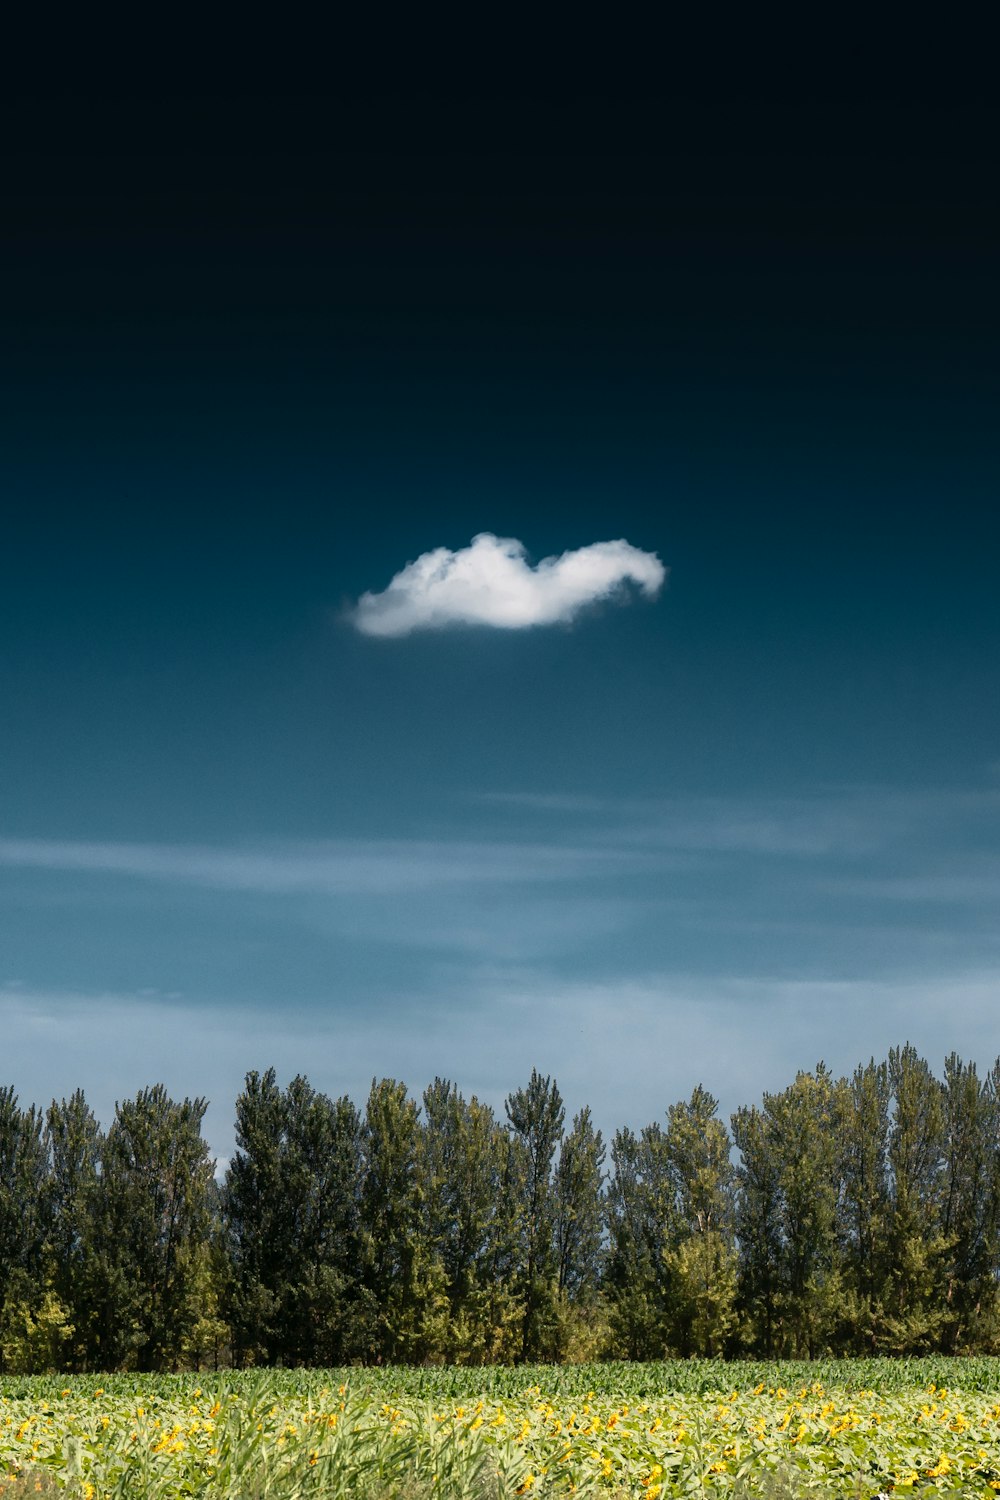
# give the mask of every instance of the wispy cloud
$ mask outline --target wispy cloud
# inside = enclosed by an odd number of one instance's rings
[[[841,888],[863,897],[882,898],[903,903],[938,905],[959,905],[972,908],[984,906],[995,909],[1000,899],[1000,864],[996,861],[980,861],[968,860],[969,868],[963,871],[943,870],[927,874],[899,875],[883,878],[857,879],[850,882],[841,881]]]
[[[713,978],[775,974],[814,981],[911,980],[922,974],[994,967],[1000,960],[995,921],[997,866],[993,861],[1000,806],[996,792],[934,790],[887,797],[874,788],[830,788],[811,797],[569,798],[526,795],[478,799],[478,808],[421,809],[434,835],[212,846],[0,838],[0,942],[10,973],[37,984],[232,991],[255,1003],[323,1005],[333,977],[358,1008],[384,1003],[389,994],[426,1006],[439,993],[472,995],[450,981],[483,964],[544,969],[554,987],[572,981],[628,986],[642,973],[678,970]],[[456,998],[452,1015],[467,1013]]]
[[[421,555],[396,574],[383,592],[365,592],[350,616],[358,630],[370,636],[401,637],[416,631],[460,625],[484,625],[507,630],[569,622],[585,607],[603,599],[625,598],[631,583],[647,598],[654,598],[663,586],[667,570],[655,554],[636,548],[623,539],[596,543],[530,564],[521,541],[480,532],[468,547],[453,551],[442,546]]]
[[[903,792],[874,786],[855,788],[824,787],[807,796],[756,795],[661,797],[603,797],[527,792],[493,792],[476,794],[478,803],[526,815],[535,827],[547,816],[563,827],[571,818],[578,827],[589,827],[592,837],[679,851],[817,856],[865,855],[923,843],[941,847],[965,842],[971,829],[981,832],[1000,818],[1000,798],[993,788],[963,789],[926,788]],[[963,864],[968,870],[968,856],[963,853]]]
[[[349,840],[301,846],[236,850],[208,847],[119,843],[0,839],[0,866],[99,875],[117,875],[181,882],[234,891],[347,895],[390,893],[456,885],[549,882],[628,873],[650,866],[657,857],[637,850],[514,842]]]

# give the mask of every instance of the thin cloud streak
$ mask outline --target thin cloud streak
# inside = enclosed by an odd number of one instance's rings
[[[0,839],[0,866],[99,875],[115,875],[183,882],[221,889],[278,894],[378,894],[453,885],[549,882],[615,875],[652,867],[656,857],[639,851],[535,844],[461,841],[345,841],[308,847],[235,851],[209,847]]]
[[[1000,814],[1000,795],[993,789],[956,790],[931,788],[902,793],[894,789],[831,787],[804,796],[693,796],[682,798],[579,797],[534,792],[494,792],[475,795],[476,802],[557,820],[563,825],[571,817],[590,827],[595,838],[681,851],[794,855],[862,855],[928,835],[946,844],[959,823],[970,822],[978,828]]]
[[[416,631],[468,625],[514,630],[569,622],[589,606],[599,601],[627,599],[630,583],[646,598],[655,598],[666,580],[666,569],[655,554],[640,550],[623,539],[592,544],[529,564],[524,543],[485,532],[474,537],[470,546],[455,551],[441,546],[420,556],[397,573],[383,592],[365,592],[349,617],[362,634],[381,637],[403,637]]]
[[[863,897],[874,897],[902,903],[925,903],[931,905],[959,905],[971,907],[988,906],[994,908],[1000,903],[1000,869],[995,865],[978,875],[945,872],[878,879],[874,878],[840,882],[839,889]]]
[[[900,898],[979,901],[995,895],[998,866],[987,859],[971,874],[967,855],[960,873],[939,867],[960,819],[981,827],[1000,813],[1000,797],[995,791],[882,794],[875,789],[795,798],[578,798],[529,793],[476,794],[474,802],[508,810],[502,836],[334,840],[244,847],[0,838],[0,867],[142,877],[245,891],[370,894],[461,884],[510,884],[564,881],[703,868],[728,855],[769,855],[821,860],[826,856],[866,856],[882,851],[886,865],[863,876],[853,869],[838,876],[816,873],[822,888]],[[537,838],[540,818],[550,817],[550,838]],[[567,818],[575,819],[569,839],[565,837]],[[901,850],[906,869],[895,866]],[[925,868],[932,851],[935,868]]]

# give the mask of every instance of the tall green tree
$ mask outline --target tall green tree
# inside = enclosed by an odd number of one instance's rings
[[[222,1210],[228,1267],[225,1307],[231,1326],[235,1364],[278,1361],[283,1343],[280,1312],[288,1279],[286,1273],[294,1224],[284,1197],[284,1162],[286,1105],[273,1067],[262,1073],[250,1071],[236,1103],[236,1151],[228,1166],[222,1193]]]
[[[101,1364],[107,1369],[126,1363],[151,1372],[179,1367],[184,1360],[188,1342],[201,1316],[206,1263],[210,1255],[210,1204],[214,1165],[200,1130],[207,1102],[203,1098],[173,1101],[159,1083],[118,1105],[104,1145],[97,1235],[104,1294],[99,1320]]]
[[[520,1314],[510,1275],[518,1238],[517,1210],[509,1195],[511,1142],[488,1106],[473,1098],[467,1102],[451,1082],[438,1078],[424,1091],[421,1163],[423,1215],[431,1259],[439,1270],[435,1280],[444,1287],[448,1305],[441,1352],[449,1363],[478,1363],[512,1356],[512,1336]]]
[[[559,1357],[593,1358],[599,1351],[603,1333],[599,1301],[604,1259],[605,1215],[604,1188],[606,1150],[601,1132],[594,1127],[589,1107],[585,1107],[573,1117],[572,1127],[561,1142],[554,1176],[556,1287],[562,1325],[557,1350]]]
[[[872,1061],[857,1067],[851,1079],[839,1082],[838,1144],[840,1191],[838,1205],[838,1231],[842,1272],[845,1351],[870,1355],[877,1352],[887,1269],[887,1237],[891,1211],[889,1157],[891,1091],[887,1064]]]
[[[520,1357],[525,1360],[548,1357],[552,1352],[558,1326],[555,1303],[557,1274],[555,1240],[557,1204],[553,1174],[556,1151],[563,1136],[565,1109],[556,1081],[533,1070],[528,1085],[511,1093],[506,1100],[507,1121],[515,1147],[515,1162],[519,1172],[523,1242],[520,1284],[523,1307]]]
[[[781,1228],[780,1275],[786,1352],[791,1356],[814,1358],[826,1350],[836,1327],[840,1295],[836,1230],[838,1187],[836,1142],[838,1093],[828,1070],[821,1062],[813,1073],[799,1072],[793,1084],[779,1094],[764,1096],[764,1109],[771,1122],[771,1144],[777,1155]]]
[[[601,1132],[594,1127],[589,1106],[574,1115],[571,1129],[562,1141],[555,1174],[555,1239],[557,1284],[560,1294],[579,1302],[592,1301],[598,1292],[603,1261],[604,1214],[603,1200],[605,1148]]]
[[[756,1106],[741,1106],[732,1117],[732,1135],[740,1156],[737,1177],[736,1226],[739,1249],[739,1303],[745,1319],[745,1333],[752,1351],[770,1360],[779,1350],[781,1342],[781,1288],[782,1222],[781,1163],[770,1115]]]
[[[23,1111],[12,1087],[0,1088],[0,1371],[13,1361],[8,1356],[22,1344],[27,1319],[37,1310],[45,1294],[44,1251],[48,1229],[49,1203],[46,1155],[42,1135],[42,1115],[34,1105]]]
[[[65,1368],[75,1371],[99,1368],[100,1267],[96,1234],[100,1205],[104,1135],[81,1090],[76,1090],[68,1100],[54,1101],[47,1112],[45,1138],[49,1165],[51,1214],[48,1241],[52,1285],[72,1329],[62,1354]]]
[[[676,1181],[670,1165],[665,1132],[657,1122],[644,1127],[638,1135],[628,1127],[616,1131],[611,1149],[613,1171],[607,1197],[609,1244],[605,1278],[614,1348],[629,1359],[662,1358],[672,1350],[674,1335],[672,1291],[673,1281],[669,1258],[683,1234],[676,1198]]]
[[[893,1105],[888,1151],[892,1202],[887,1232],[887,1272],[884,1297],[885,1311],[879,1342],[884,1352],[904,1354],[930,1351],[939,1345],[947,1318],[943,1292],[947,1242],[942,1230],[942,1213],[945,1188],[945,1115],[941,1084],[911,1044],[889,1051],[888,1069]]]
[[[998,1219],[1000,1117],[993,1076],[980,1080],[975,1063],[965,1063],[953,1052],[945,1061],[942,1095],[945,1162],[940,1227],[946,1251],[944,1264],[945,1346],[953,1352],[973,1347],[982,1327],[994,1327],[997,1301]]]
[[[237,1104],[237,1146],[221,1194],[229,1272],[226,1304],[232,1326],[236,1361],[293,1364],[341,1363],[361,1351],[365,1316],[360,1281],[362,1251],[360,1209],[362,1170],[362,1128],[359,1113],[347,1097],[334,1101],[297,1075],[283,1092],[278,1086],[274,1069],[249,1073]]]
[[[422,1147],[418,1105],[409,1097],[404,1084],[391,1079],[373,1081],[366,1108],[364,1128],[364,1172],[361,1199],[361,1219],[364,1236],[364,1281],[373,1313],[369,1337],[369,1357],[386,1362],[417,1362],[439,1352],[448,1310],[445,1282],[426,1231],[423,1212]]]
[[[838,1114],[843,1096],[823,1063],[812,1073],[797,1073],[795,1082],[779,1094],[765,1094],[761,1110],[738,1110],[733,1118],[733,1136],[741,1154],[738,1230],[741,1247],[741,1300],[754,1322],[754,1343],[760,1353],[812,1359],[829,1349],[840,1333],[841,1283],[837,1233],[838,1179]]]
[[[734,1175],[729,1134],[717,1115],[718,1105],[714,1097],[699,1084],[688,1101],[670,1106],[663,1146],[674,1195],[673,1216],[677,1227],[675,1242],[663,1252],[671,1280],[672,1330],[671,1342],[679,1354],[712,1357],[723,1353],[731,1343],[736,1325],[737,1268],[734,1235]]]

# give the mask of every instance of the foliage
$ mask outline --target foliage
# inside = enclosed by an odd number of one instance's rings
[[[9,1471],[11,1495],[60,1492],[76,1500],[318,1500],[322,1497],[493,1500],[524,1495],[664,1499],[690,1495],[788,1500],[800,1496],[994,1495],[999,1485],[1000,1361],[938,1358],[927,1361],[882,1360],[770,1364],[709,1361],[568,1367],[353,1369],[191,1376],[125,1376],[11,1380],[0,1382],[0,1472]]]
[[[453,1365],[653,1357],[802,1357],[1000,1352],[1000,1063],[984,1075],[952,1054],[940,1079],[910,1045],[837,1079],[822,1064],[732,1115],[730,1134],[711,1095],[700,1086],[645,1127],[618,1129],[607,1149],[585,1106],[569,1125],[557,1081],[536,1072],[506,1099],[505,1118],[438,1077],[417,1101],[400,1080],[374,1079],[365,1109],[316,1091],[302,1075],[281,1088],[273,1069],[248,1074],[237,1104],[237,1149],[220,1183],[201,1132],[205,1100],[172,1100],[160,1084],[120,1103],[105,1134],[79,1091],[42,1113],[0,1088],[0,1373],[60,1369],[66,1372],[324,1366],[404,1362]]]
[[[361,1251],[360,1194],[363,1125],[350,1099],[332,1100],[312,1088],[304,1077],[295,1077],[284,1092],[278,1088],[273,1068],[264,1073],[251,1072],[237,1101],[237,1151],[229,1167],[221,1201],[223,1236],[216,1267],[222,1284],[221,1309],[231,1324],[235,1357],[238,1363],[331,1363],[354,1355],[362,1341],[359,1286]]]
[[[101,1310],[102,1349],[109,1364],[131,1359],[140,1370],[175,1369],[202,1314],[202,1291],[210,1242],[210,1207],[214,1168],[200,1130],[206,1104],[202,1098],[175,1103],[160,1084],[119,1105],[103,1149],[98,1235],[106,1293]]]

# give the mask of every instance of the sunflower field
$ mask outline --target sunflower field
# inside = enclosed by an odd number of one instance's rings
[[[0,1379],[0,1496],[65,1495],[81,1500],[193,1497],[220,1500],[416,1497],[605,1496],[666,1500],[674,1496],[873,1497],[948,1494],[991,1496],[1000,1493],[1000,1359],[765,1364],[710,1362],[468,1369],[436,1368],[96,1377]]]

